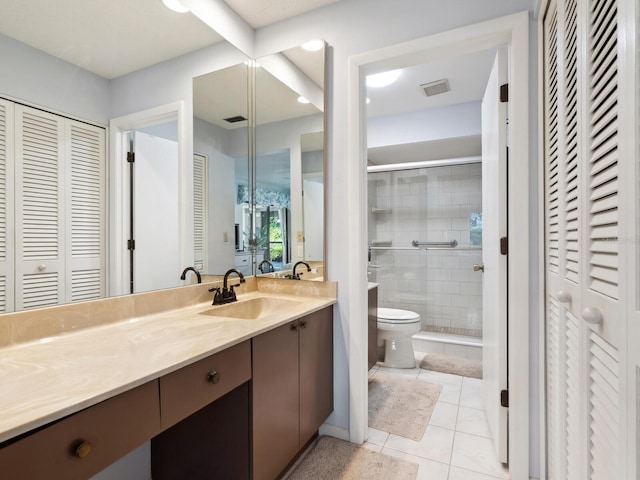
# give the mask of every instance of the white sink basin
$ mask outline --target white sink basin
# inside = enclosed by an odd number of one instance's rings
[[[263,297],[259,297],[242,301],[238,301],[225,305],[215,307],[200,313],[206,315],[217,316],[251,320],[259,319],[264,316],[278,312],[294,306],[298,305],[301,301],[290,299]]]

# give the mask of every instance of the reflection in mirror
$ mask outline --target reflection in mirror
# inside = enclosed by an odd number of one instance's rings
[[[221,275],[230,268],[236,268],[246,275],[252,274],[252,263],[248,245],[251,229],[251,212],[247,193],[249,189],[248,122],[248,65],[244,63],[196,77],[193,81],[194,129],[194,240],[195,269],[207,275]]]
[[[304,272],[303,279],[323,278],[324,222],[324,190],[323,181],[324,159],[324,49],[312,53],[298,47],[283,52],[258,59],[255,75],[255,115],[256,237],[257,261],[268,260],[271,265],[263,264],[263,273],[272,266],[276,273],[291,270],[295,263],[303,260],[313,262],[313,273]]]

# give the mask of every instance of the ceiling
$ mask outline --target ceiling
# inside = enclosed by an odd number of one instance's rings
[[[169,10],[158,0],[0,0],[0,33],[108,79],[112,79],[196,50],[223,40],[219,35],[190,13],[181,14]],[[256,29],[332,3],[338,0],[226,0],[227,4]]]

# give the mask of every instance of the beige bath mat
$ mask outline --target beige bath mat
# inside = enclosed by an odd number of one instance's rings
[[[379,371],[369,380],[369,426],[375,429],[405,437],[419,442],[423,436],[435,405],[438,399],[442,386]]]
[[[324,436],[319,438],[311,449],[285,478],[289,480],[390,480],[415,480],[419,465],[369,450],[365,447],[331,437]]]
[[[429,353],[424,357],[420,363],[420,368],[433,371],[452,374],[474,378],[482,379],[482,361],[473,359],[463,358],[433,353]]]

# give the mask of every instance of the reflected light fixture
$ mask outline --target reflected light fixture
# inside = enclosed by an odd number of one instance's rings
[[[319,39],[315,39],[304,43],[300,46],[305,50],[310,51],[317,51],[322,49],[324,45],[323,41]]]
[[[173,11],[180,13],[185,13],[189,11],[189,9],[184,6],[181,2],[180,0],[162,0],[162,2],[165,6]]]
[[[311,102],[303,96],[299,96],[297,100],[300,103],[304,104],[308,104]]]
[[[399,78],[401,71],[399,70],[394,70],[380,73],[366,76],[366,82],[367,86],[376,88],[381,87],[385,87],[392,84]]]
[[[366,99],[366,104],[370,104],[371,102],[371,100],[368,96]]]

